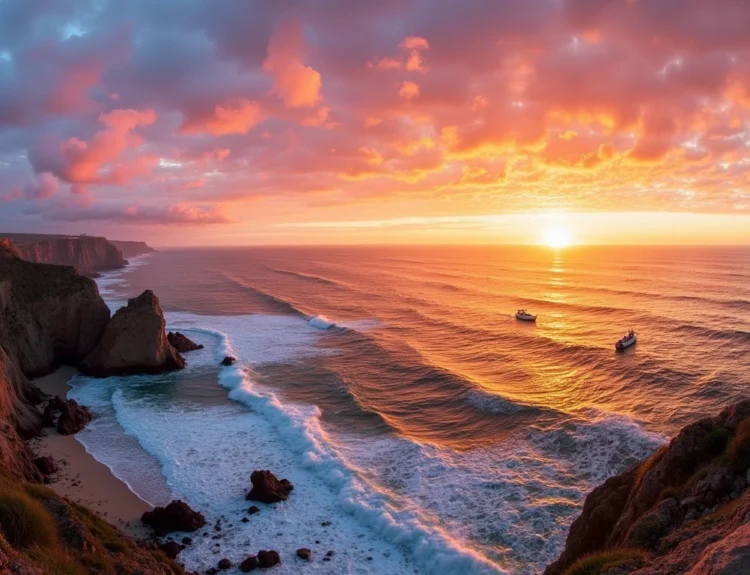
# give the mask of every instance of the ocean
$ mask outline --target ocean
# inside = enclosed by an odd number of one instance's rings
[[[187,354],[188,368],[175,374],[96,380],[76,375],[71,396],[94,409],[99,418],[77,438],[145,501],[159,505],[179,496],[214,522],[222,517],[222,540],[199,536],[179,557],[191,569],[206,570],[226,556],[235,563],[261,549],[278,549],[283,560],[276,573],[536,574],[557,556],[589,490],[648,455],[683,426],[747,395],[750,340],[750,248],[571,247],[557,251],[540,247],[293,247],[166,250],[134,259],[129,267],[98,278],[101,293],[113,310],[147,288],[159,295],[170,330],[178,330],[207,347]],[[296,486],[288,502],[265,507],[242,524],[250,473],[267,468]],[[640,334],[637,346],[617,354],[613,343],[632,327]],[[512,315],[520,307],[538,314],[536,325],[519,322]],[[293,554],[299,546],[313,549],[313,562],[303,565]],[[225,354],[239,358],[233,367],[218,366]]]

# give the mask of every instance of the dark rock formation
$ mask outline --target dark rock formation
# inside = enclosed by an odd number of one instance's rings
[[[273,550],[260,550],[257,555],[258,562],[258,566],[262,568],[269,568],[275,566],[281,562],[280,557],[277,551]]]
[[[102,237],[86,236],[51,236],[24,234],[2,234],[2,237],[7,237],[13,241],[21,258],[30,262],[69,266],[75,267],[80,274],[87,275],[95,272],[122,268],[127,264],[122,253],[111,243]]]
[[[99,295],[95,282],[78,274],[73,268],[61,266],[29,263],[16,258],[7,245],[0,253],[0,344],[13,359],[26,376],[34,377],[46,374],[65,363],[75,365],[93,350],[102,336],[110,315],[109,309]]]
[[[82,372],[97,377],[105,377],[117,375],[160,373],[185,368],[185,361],[167,340],[164,317],[158,299],[151,291],[147,290],[137,297],[129,300],[127,306],[121,308],[116,312],[107,325],[101,341],[78,367]]]
[[[265,503],[274,503],[288,499],[289,493],[293,490],[293,486],[287,479],[278,480],[274,474],[268,470],[261,470],[252,472],[251,478],[252,488],[245,498],[248,500],[259,501]]]
[[[61,403],[61,408],[60,415],[57,421],[57,431],[62,435],[71,435],[79,432],[92,420],[93,416],[87,407],[81,406],[74,400],[68,399]]]
[[[249,556],[244,560],[240,563],[239,569],[241,572],[246,573],[253,571],[259,567],[259,562],[257,557],[253,556]]]
[[[34,405],[42,400],[43,395],[26,377],[47,374],[62,363],[75,363],[91,351],[100,337],[109,318],[109,310],[99,295],[96,285],[92,280],[82,277],[73,268],[50,265],[34,264],[21,260],[10,242],[0,240],[0,427],[0,467],[12,476],[41,481],[42,476],[33,462],[33,456],[22,439],[32,437],[41,432],[42,416]]]
[[[175,541],[169,541],[158,546],[159,550],[163,552],[168,558],[172,559],[176,559],[178,555],[184,548],[184,547]]]
[[[44,409],[43,416],[43,425],[46,427],[56,427],[58,432],[62,435],[71,435],[79,432],[94,418],[87,407],[81,406],[74,400],[64,400],[58,397],[51,397]]]
[[[48,456],[44,456],[35,459],[34,464],[43,476],[49,476],[54,474],[58,471],[58,467],[53,457]]]
[[[206,522],[204,516],[200,513],[193,510],[184,502],[180,500],[174,500],[165,507],[156,507],[153,511],[148,511],[143,514],[141,519],[144,524],[151,526],[154,530],[156,536],[162,536],[175,531],[180,531],[193,532],[204,526]]]
[[[251,515],[255,514],[260,512],[260,509],[256,506],[253,505],[248,508],[247,513]]]
[[[168,342],[180,353],[184,353],[205,348],[202,344],[197,344],[192,341],[181,333],[179,332],[169,332],[167,336]]]
[[[156,251],[155,249],[149,246],[145,242],[139,241],[126,241],[110,240],[108,241],[119,250],[125,258],[130,258]]]
[[[668,445],[634,468],[608,480],[589,494],[579,517],[572,523],[564,550],[560,557],[546,569],[545,575],[562,575],[579,557],[605,550],[636,548],[652,553],[648,567],[632,569],[619,568],[621,572],[654,575],[666,573],[689,573],[693,575],[721,572],[706,570],[690,570],[697,564],[707,564],[703,554],[708,543],[716,541],[715,537],[734,536],[750,509],[750,497],[746,491],[749,463],[736,454],[738,449],[750,452],[750,401],[744,401],[723,410],[717,417],[703,419],[684,428]],[[727,549],[716,550],[725,562]]]
[[[217,567],[221,570],[227,570],[231,568],[232,564],[230,560],[225,558],[219,561]]]
[[[296,554],[299,558],[306,560],[309,560],[311,556],[311,550],[307,548],[299,548],[301,549],[297,549]]]
[[[229,366],[233,365],[236,361],[236,358],[235,358],[231,356],[227,356],[221,361],[221,365],[225,366]]]

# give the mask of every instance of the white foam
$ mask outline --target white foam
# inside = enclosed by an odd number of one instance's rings
[[[336,326],[336,323],[330,320],[323,315],[316,315],[308,320],[308,324],[319,329],[327,330],[331,328]]]

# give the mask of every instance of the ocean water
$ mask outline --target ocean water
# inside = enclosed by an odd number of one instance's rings
[[[169,329],[182,331],[206,348],[186,355],[188,369],[176,374],[97,380],[76,376],[71,394],[100,416],[78,439],[144,499],[157,505],[179,496],[204,513],[211,523],[222,518],[222,540],[201,537],[180,556],[190,569],[205,570],[225,556],[236,562],[260,549],[276,548],[283,557],[277,573],[539,573],[560,552],[567,530],[591,488],[649,454],[682,426],[744,396],[749,382],[746,357],[750,346],[750,250],[737,248],[463,248],[250,248],[162,251],[136,259],[128,268],[99,278],[100,291],[113,310],[144,289],[153,289],[161,299]],[[251,471],[268,468],[296,486],[288,502],[266,507],[242,524]],[[638,345],[618,354],[613,343],[631,327],[640,332]],[[540,314],[536,324],[517,323],[512,313],[521,306]],[[313,549],[314,562],[304,564],[293,556],[299,546]],[[217,364],[227,354],[239,358],[237,364],[223,369]]]

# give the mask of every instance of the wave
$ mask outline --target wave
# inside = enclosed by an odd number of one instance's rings
[[[303,311],[296,307],[293,303],[264,291],[237,278],[225,273],[225,277],[231,282],[253,295],[263,303],[267,305],[270,311],[275,311],[305,317],[309,317]]]
[[[739,330],[712,329],[692,324],[682,324],[677,327],[676,331],[690,335],[694,335],[706,338],[710,340],[716,340],[742,343],[746,342],[750,342],[750,332]]]
[[[334,286],[344,286],[341,282],[320,276],[296,271],[277,268],[268,265],[264,266],[269,270],[275,273],[286,275],[309,281],[325,285]]]
[[[321,412],[316,408],[307,411],[284,404],[272,393],[264,394],[257,390],[244,367],[240,363],[221,369],[218,383],[229,390],[229,398],[245,405],[271,422],[285,442],[304,462],[305,468],[316,475],[336,496],[340,508],[355,517],[379,536],[397,546],[410,552],[410,556],[419,567],[429,573],[504,573],[501,569],[477,553],[462,546],[439,528],[429,526],[422,521],[417,510],[408,508],[403,502],[396,503],[392,494],[386,495],[366,483],[334,448],[320,424]],[[229,337],[223,334],[217,358],[237,354],[232,347]]]

